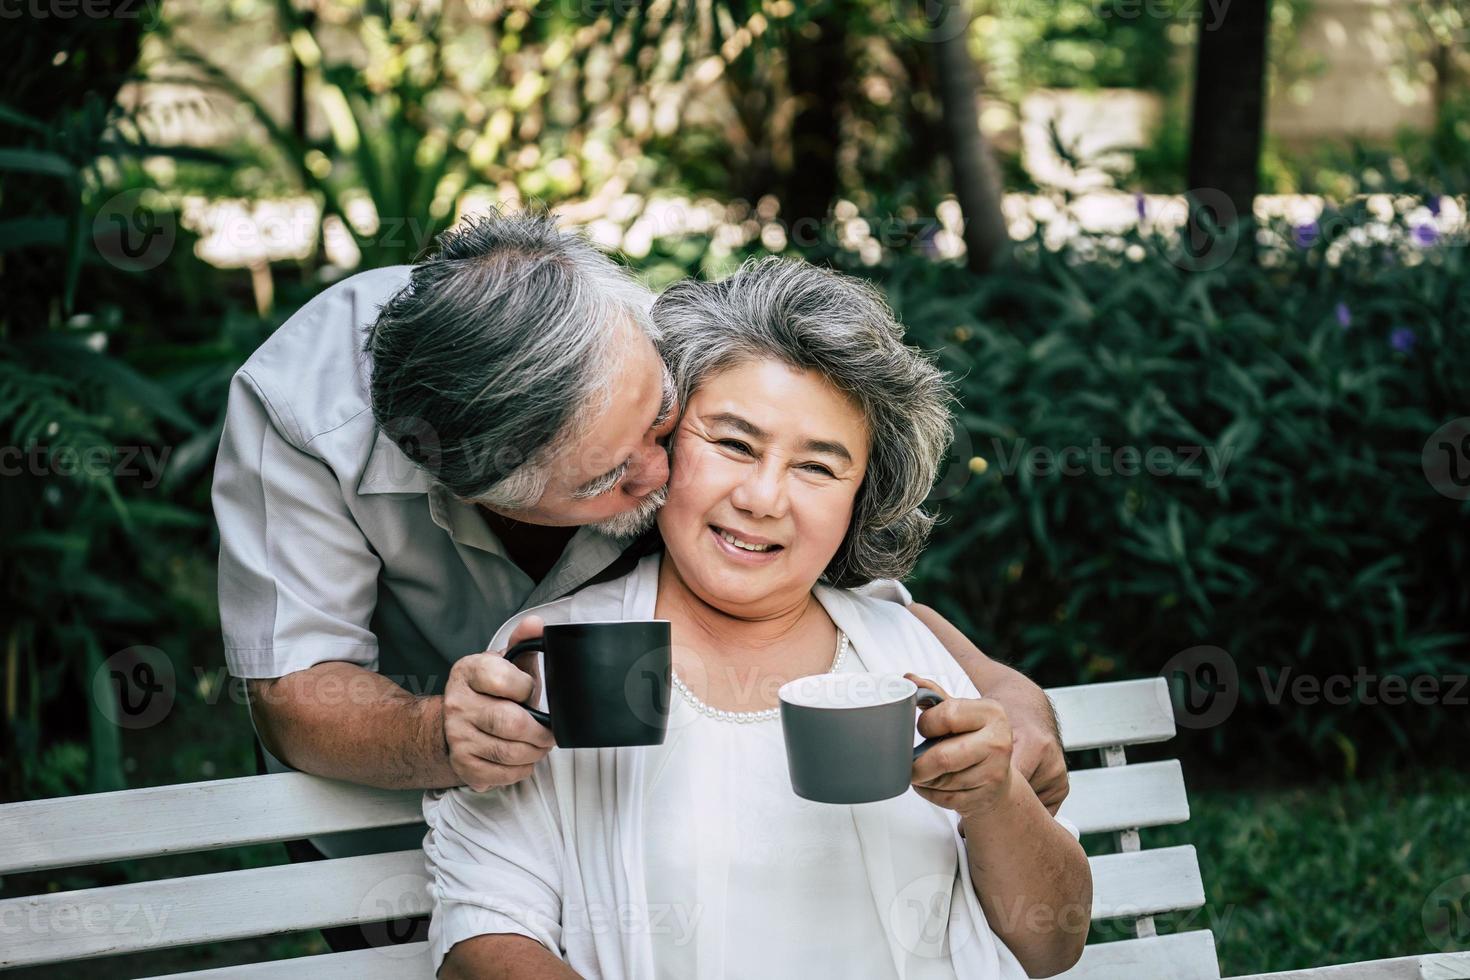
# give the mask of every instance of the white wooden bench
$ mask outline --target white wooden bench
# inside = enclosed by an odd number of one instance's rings
[[[53,963],[347,925],[360,925],[430,911],[423,857],[411,850],[0,900],[0,968]],[[1138,829],[1185,822],[1190,813],[1181,768],[1177,760],[1127,765],[1124,747],[1173,738],[1175,728],[1166,683],[1155,679],[1052,689],[1067,750],[1100,750],[1103,766],[1075,771],[1063,813],[1086,834],[1115,834],[1118,853],[1093,858],[1094,920],[1127,920],[1136,938],[1091,945],[1068,980],[1220,980],[1214,937],[1207,929],[1158,935],[1153,916],[1204,906],[1204,890],[1194,846],[1141,849]],[[413,824],[420,820],[420,793],[374,790],[293,772],[14,804],[0,806],[0,875],[318,836],[335,832]],[[431,971],[425,943],[260,963],[171,976],[203,980],[276,980],[299,977],[352,980],[428,980]],[[1275,975],[1280,980],[1409,980],[1470,978],[1470,954],[1446,954]]]

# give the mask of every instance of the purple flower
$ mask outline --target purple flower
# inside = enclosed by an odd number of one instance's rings
[[[1147,216],[1147,203],[1145,195],[1140,192],[1135,195],[1135,199],[1137,215],[1140,222],[1146,220]]]
[[[1340,301],[1336,304],[1334,312],[1336,319],[1342,329],[1346,329],[1350,327],[1352,323],[1352,313],[1347,303]]]
[[[1431,247],[1438,243],[1439,237],[1438,229],[1433,224],[1423,224],[1414,226],[1413,233],[1413,238],[1416,244],[1422,247]]]
[[[1431,215],[1437,218],[1441,215],[1442,202],[1441,196],[1437,194],[1431,194],[1426,199],[1426,205]]]
[[[1400,326],[1391,331],[1389,338],[1389,343],[1392,349],[1401,353],[1409,353],[1413,348],[1417,339],[1416,334],[1411,328]]]
[[[1311,247],[1318,239],[1320,232],[1320,227],[1316,221],[1312,221],[1295,227],[1295,240],[1298,247],[1305,249]]]

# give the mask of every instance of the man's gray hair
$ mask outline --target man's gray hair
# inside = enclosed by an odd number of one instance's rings
[[[540,500],[550,475],[549,457],[575,435],[578,422],[606,408],[622,352],[616,327],[629,321],[657,340],[649,312],[652,295],[627,272],[582,237],[559,229],[544,211],[506,214],[493,213],[469,219],[440,236],[436,253],[413,267],[408,285],[383,306],[365,345],[372,360],[371,401],[376,422],[412,460],[456,496],[512,510],[528,507]]]
[[[655,302],[653,314],[663,353],[675,375],[683,404],[704,381],[723,371],[754,360],[772,359],[819,374],[854,400],[865,417],[871,441],[869,460],[846,536],[822,577],[836,587],[854,587],[878,578],[900,578],[910,572],[935,520],[922,506],[931,489],[952,436],[951,394],[946,377],[922,352],[904,343],[902,328],[879,291],[869,283],[792,259],[768,258],[750,261],[718,284],[686,279],[670,287]]]

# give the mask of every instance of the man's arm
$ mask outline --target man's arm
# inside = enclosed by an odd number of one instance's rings
[[[1059,823],[1048,815],[1034,793],[1020,779],[1013,779],[1001,802],[989,811],[964,817],[961,824],[974,890],[990,924],[1033,978],[1053,976],[1074,967],[1083,953],[1091,919],[1092,883],[1089,863],[1081,844]]]
[[[438,974],[439,980],[579,980],[580,976],[563,961],[535,940],[516,934],[494,934],[478,936],[458,943],[451,950]]]
[[[532,677],[504,660],[501,651],[464,656],[452,667],[444,696],[416,696],[378,673],[346,662],[326,662],[275,679],[252,679],[247,682],[255,725],[267,750],[295,769],[333,778],[390,789],[435,789],[466,785],[477,791],[525,779],[555,742],[550,733],[516,703],[531,698],[534,685]],[[527,617],[511,634],[510,644],[541,634],[542,624],[538,617]]]
[[[1052,704],[1040,687],[1016,670],[991,659],[933,608],[914,602],[907,607],[943,644],[983,696],[999,701],[1006,709],[1015,739],[1013,763],[1051,814],[1056,813],[1069,792],[1069,783],[1059,729]]]
[[[339,479],[323,460],[302,449],[302,436],[271,412],[267,396],[244,370],[232,382],[213,484],[213,502],[220,533],[219,596],[226,657],[232,674],[246,679],[256,729],[272,754],[296,768],[324,776],[394,788],[437,788],[463,784],[484,788],[522,778],[552,743],[551,735],[511,700],[530,697],[531,679],[495,653],[463,657],[452,666],[443,697],[417,697],[375,672],[379,644],[369,625],[376,606],[381,563],[346,504]]]
[[[274,756],[297,770],[387,789],[448,788],[462,783],[452,768],[443,737],[443,697],[416,696],[378,673],[347,662],[326,662],[275,679],[247,679],[252,715],[263,745]]]

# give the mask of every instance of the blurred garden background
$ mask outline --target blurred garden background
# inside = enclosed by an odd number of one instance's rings
[[[411,261],[462,213],[541,202],[621,256],[656,289],[686,275],[718,276],[754,253],[790,253],[876,280],[912,331],[959,379],[961,429],[934,501],[945,517],[911,587],[990,652],[1051,685],[1164,675],[1174,688],[1181,735],[1156,753],[1184,758],[1193,820],[1146,839],[1198,846],[1210,904],[1174,927],[1214,928],[1226,975],[1470,947],[1470,800],[1470,575],[1470,266],[1466,257],[1470,154],[1470,14],[1460,0],[979,0],[972,9],[897,0],[654,0],[16,0],[0,34],[0,586],[3,590],[3,801],[254,774],[244,692],[226,675],[218,628],[209,490],[228,379],[255,347],[315,292],[358,269]],[[4,896],[284,861],[278,846],[7,878]],[[131,976],[325,950],[315,934],[44,971],[44,976]],[[142,646],[172,664],[167,709],[140,726],[118,711],[104,664]]]

